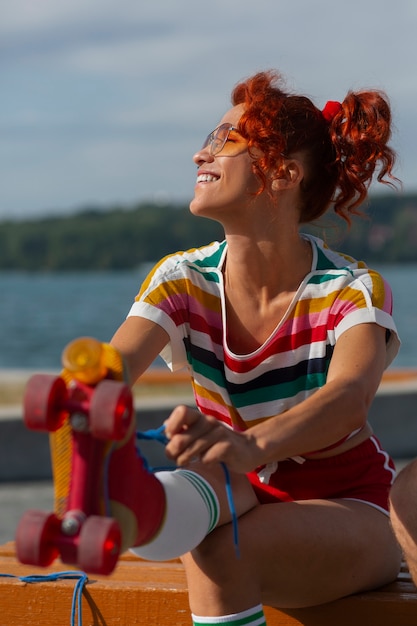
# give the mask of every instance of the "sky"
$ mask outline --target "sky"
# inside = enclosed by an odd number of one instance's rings
[[[0,0],[0,218],[21,218],[63,214],[94,207],[133,206],[141,202],[187,202],[192,197],[196,170],[191,157],[230,106],[230,94],[234,84],[258,71],[275,68],[284,75],[288,89],[309,96],[321,108],[327,100],[343,100],[348,91],[372,87],[387,92],[393,109],[394,125],[392,144],[400,156],[396,174],[402,179],[404,192],[417,192],[417,1],[411,0],[383,3],[378,0],[352,0],[343,3],[326,0],[255,0],[212,0],[208,3],[179,0]]]

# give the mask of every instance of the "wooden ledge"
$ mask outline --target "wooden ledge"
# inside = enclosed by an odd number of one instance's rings
[[[143,561],[126,552],[113,574],[109,577],[91,576],[83,594],[83,626],[137,626],[141,625],[154,626],[190,626],[190,616],[184,570],[179,561],[159,563]],[[417,626],[417,591],[405,569],[397,581],[374,591],[358,594],[324,605],[307,609],[281,610],[265,607],[268,626],[372,626]],[[53,626],[69,624],[72,599],[75,581],[70,580],[30,583],[22,582],[17,578],[0,578],[0,623],[9,626]],[[42,575],[71,569],[59,562],[55,562],[46,570],[22,565],[16,561],[13,542],[0,547],[0,573],[16,576]]]

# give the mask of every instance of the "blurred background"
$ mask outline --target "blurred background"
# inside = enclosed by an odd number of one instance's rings
[[[107,341],[127,313],[150,263],[168,251],[206,242],[219,235],[212,225],[191,223],[186,209],[193,192],[195,172],[192,156],[229,107],[231,90],[238,81],[260,70],[274,68],[281,72],[289,89],[309,96],[321,109],[327,100],[343,100],[348,91],[374,87],[388,93],[394,117],[392,145],[400,154],[396,174],[403,182],[402,193],[372,187],[371,220],[346,239],[345,251],[363,251],[386,276],[394,292],[397,324],[404,345],[393,367],[413,374],[417,368],[417,208],[417,135],[416,112],[417,3],[413,0],[381,5],[380,0],[355,0],[342,4],[325,0],[295,0],[291,3],[269,0],[246,3],[239,0],[215,0],[203,5],[192,0],[161,0],[151,3],[128,0],[0,0],[0,294],[0,453],[4,471],[0,473],[0,542],[13,539],[15,525],[23,510],[34,505],[43,509],[52,506],[52,492],[47,459],[47,441],[26,439],[22,432],[20,404],[23,380],[35,369],[58,370],[62,346],[77,335],[92,335]],[[417,439],[408,421],[417,392],[413,382],[398,395],[398,385],[388,392],[397,407],[394,426],[409,442]],[[28,459],[29,474],[13,469],[25,455]],[[30,450],[42,453],[43,462],[31,460]],[[385,395],[379,406],[392,407]]]
[[[187,201],[193,190],[195,168],[190,158],[229,106],[231,89],[239,80],[259,70],[276,68],[285,76],[288,88],[310,96],[320,108],[329,100],[342,100],[348,91],[369,87],[385,90],[392,103],[395,126],[393,144],[402,158],[397,173],[404,183],[404,191],[416,191],[417,127],[415,116],[417,85],[415,62],[417,55],[417,6],[414,0],[382,4],[377,0],[353,0],[345,5],[327,0],[283,2],[275,0],[257,0],[256,4],[234,0],[212,0],[209,5],[198,5],[192,0],[159,0],[153,3],[139,3],[135,0],[36,0],[2,0],[0,27],[0,173],[0,216],[11,217],[67,212],[81,207],[136,203],[142,200]]]

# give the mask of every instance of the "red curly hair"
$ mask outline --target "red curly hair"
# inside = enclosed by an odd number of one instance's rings
[[[308,97],[287,93],[281,88],[282,80],[278,73],[272,71],[259,73],[237,85],[232,92],[232,105],[244,104],[245,111],[239,122],[239,132],[247,139],[249,149],[254,159],[254,169],[261,181],[260,193],[266,186],[266,172],[278,168],[285,158],[299,151],[303,152],[306,165],[306,173],[301,185],[303,197],[300,219],[301,224],[316,220],[333,204],[335,212],[350,223],[350,215],[359,213],[358,208],[367,197],[368,189],[376,171],[379,182],[395,186],[396,178],[392,175],[396,154],[387,144],[391,134],[391,112],[387,97],[380,91],[349,92],[340,109],[329,122]],[[254,148],[261,152],[261,157],[254,157]]]

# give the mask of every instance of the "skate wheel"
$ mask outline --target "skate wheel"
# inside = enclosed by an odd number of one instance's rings
[[[81,530],[78,548],[78,566],[86,572],[104,575],[109,575],[115,567],[120,553],[121,545],[121,534],[118,522],[112,518],[96,516],[90,516],[84,523]]]
[[[120,382],[109,380],[103,380],[96,388],[93,394],[90,406],[90,430],[92,435],[100,439],[121,441],[127,435],[133,416],[133,401],[130,388],[125,384]]]
[[[29,510],[22,517],[18,525],[16,533],[16,552],[18,560],[23,563],[36,566],[45,567],[49,565],[58,557],[59,553],[57,548],[54,544],[58,536],[59,526],[59,521],[55,514],[34,510]]]
[[[69,343],[64,350],[62,354],[62,363],[64,367],[76,380],[89,385],[93,385],[104,378],[107,372],[107,368],[104,364],[104,357],[103,346],[101,342],[91,337],[81,337]]]
[[[26,387],[24,399],[24,422],[28,429],[53,432],[60,428],[67,417],[68,413],[65,409],[65,404],[68,397],[68,392],[64,380],[57,376],[45,374],[35,374],[29,380]]]

